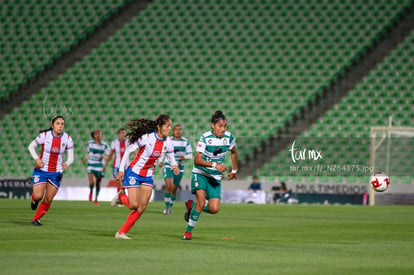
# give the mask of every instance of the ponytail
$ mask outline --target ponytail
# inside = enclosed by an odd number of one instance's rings
[[[132,119],[127,125],[127,129],[130,131],[126,134],[126,138],[129,140],[130,144],[131,144],[135,142],[145,134],[155,132],[157,131],[157,126],[161,127],[163,125],[171,118],[167,115],[159,115],[155,121],[147,119]]]
[[[156,125],[155,121],[150,120],[146,119],[133,119],[127,124],[127,128],[129,131],[126,135],[126,137],[129,141],[130,145],[131,144],[135,142],[146,133],[150,133],[156,131]]]
[[[53,129],[51,128],[53,127],[49,127],[49,128],[40,130],[38,131],[40,135],[41,132],[42,133],[47,132]]]

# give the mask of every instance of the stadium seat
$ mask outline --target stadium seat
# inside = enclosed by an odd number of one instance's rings
[[[303,134],[302,138],[321,137],[332,137],[332,141],[344,145],[329,148],[328,152],[338,152],[332,157],[326,156],[325,160],[329,163],[353,164],[369,166],[369,132],[371,126],[388,126],[388,117],[392,114],[395,124],[401,126],[413,126],[413,112],[414,100],[412,95],[413,83],[400,81],[400,75],[409,74],[413,69],[411,65],[404,67],[405,59],[398,59],[397,56],[410,56],[412,52],[412,41],[414,36],[412,32],[403,42],[357,85],[337,104],[322,117]],[[284,155],[281,154],[272,158],[266,166],[258,171],[262,174],[269,170],[277,171],[284,176],[297,175],[295,171],[291,171],[285,166],[281,168],[276,165],[283,162]],[[411,165],[403,160],[399,166],[394,168],[393,174],[398,182],[406,182],[406,176],[411,174]],[[366,182],[364,175],[356,173],[344,173],[344,182]],[[408,155],[399,155],[393,159],[410,159]],[[400,73],[387,72],[397,67]],[[386,83],[390,82],[394,85],[378,85],[374,83]],[[393,60],[393,67],[389,66],[389,60]],[[359,144],[357,148],[349,147],[353,144]],[[343,142],[350,141],[349,145]],[[351,136],[355,141],[349,139]]]
[[[0,45],[2,52],[0,59],[6,69],[0,70],[0,89],[1,93],[0,100],[16,90],[18,85],[22,84],[41,70],[51,64],[55,58],[65,52],[96,27],[103,23],[104,19],[126,3],[126,1],[104,1],[99,5],[89,2],[52,2],[45,0],[40,0],[32,3],[22,1],[14,2],[1,2],[0,7],[2,25],[6,26],[3,30]]]
[[[328,3],[315,0],[295,3],[285,2],[241,2],[233,0],[222,3],[210,2],[195,4],[189,1],[155,1],[106,41],[81,60],[70,70],[40,91],[37,98],[44,98],[58,91],[64,95],[50,100],[50,104],[72,107],[67,131],[79,140],[75,142],[75,155],[82,155],[91,130],[96,127],[104,128],[106,137],[113,136],[119,125],[124,125],[130,117],[155,118],[161,111],[176,116],[188,131],[184,135],[199,135],[209,128],[210,115],[217,109],[222,109],[229,118],[229,129],[240,136],[238,147],[241,160],[264,140],[272,134],[302,106],[306,106],[313,94],[330,81],[361,51],[374,40],[388,22],[400,13],[408,4],[396,5],[387,1],[376,4],[361,2],[344,3],[338,0]],[[36,21],[52,30],[47,35],[37,31],[42,37],[33,52],[22,51],[23,54],[37,57],[28,60],[29,64],[36,63],[36,69],[46,66],[53,56],[63,51],[94,26],[101,24],[103,19],[122,5],[125,1],[108,1],[101,5],[87,2],[80,4],[56,3],[45,8],[33,7],[34,14],[47,13],[50,20]],[[10,69],[0,79],[14,85],[23,79],[13,75],[26,75],[26,60],[17,60],[13,54],[11,44],[5,46]],[[35,114],[39,105],[36,98],[30,98],[27,105],[16,109],[12,116],[14,123],[26,118],[17,116],[25,108]],[[321,124],[309,130],[309,134],[339,135],[336,130]],[[346,119],[342,119],[340,125],[351,137],[358,131],[365,135],[361,128],[348,125]],[[84,177],[85,168],[76,160],[71,171],[72,175]],[[330,121],[339,116],[345,117],[351,110],[343,110],[342,105],[338,105],[339,111],[330,115]],[[275,176],[284,176],[281,167],[266,169]],[[365,102],[363,110],[353,110],[360,117],[367,117],[365,111],[369,110]],[[0,128],[10,129],[11,125],[4,118],[0,123]],[[51,119],[40,115],[33,118],[47,124]],[[412,111],[408,107],[400,107],[408,119]],[[35,133],[38,127],[28,125],[27,131]],[[256,137],[263,136],[243,143],[243,137]],[[5,25],[11,25],[12,18],[7,17]],[[364,16],[364,20],[359,20],[359,10]],[[377,121],[383,122],[385,111]],[[22,153],[19,148],[14,148],[16,154]],[[357,104],[355,99],[346,106]],[[13,131],[6,138],[13,139]],[[5,172],[0,166],[0,176]],[[413,75],[406,73],[408,80]],[[296,176],[290,172],[285,176]],[[397,102],[403,106],[408,103]],[[364,99],[369,100],[368,93]]]

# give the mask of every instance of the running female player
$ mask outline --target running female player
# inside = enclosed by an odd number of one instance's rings
[[[217,111],[212,115],[211,122],[212,130],[204,133],[200,138],[197,146],[192,174],[191,187],[192,193],[196,195],[196,202],[190,201],[185,202],[186,210],[184,217],[188,224],[185,232],[182,238],[184,240],[192,240],[192,231],[199,219],[202,210],[208,213],[215,214],[219,211],[220,207],[221,193],[221,185],[222,175],[227,169],[224,163],[225,156],[228,150],[231,152],[232,171],[227,176],[228,180],[236,178],[237,170],[237,154],[235,138],[231,133],[227,131],[227,119],[221,111]],[[206,198],[208,202],[206,205]]]
[[[121,200],[121,202],[132,210],[125,223],[115,235],[115,239],[131,239],[127,234],[136,222],[144,212],[150,200],[153,187],[153,174],[157,161],[162,154],[165,153],[168,161],[171,165],[171,169],[174,170],[174,174],[179,174],[179,169],[174,157],[174,149],[169,135],[171,130],[172,121],[168,115],[159,115],[155,121],[144,119],[133,119],[127,126],[130,131],[127,135],[130,144],[127,148],[120,165],[120,170],[117,176],[117,180],[123,181],[123,187],[128,190],[128,197],[122,189],[112,200],[111,205],[116,205],[116,200]],[[136,150],[139,150],[136,156],[125,172],[125,164],[129,158],[129,155]]]
[[[189,142],[186,138],[182,137],[182,126],[178,124],[173,127],[173,136],[172,141],[174,148],[174,153],[176,161],[179,165],[180,172],[178,175],[174,175],[171,170],[171,165],[167,162],[163,163],[162,160],[159,164],[160,167],[164,167],[163,173],[164,173],[165,184],[164,200],[166,208],[163,212],[166,215],[170,215],[172,207],[176,199],[177,190],[180,185],[184,172],[184,160],[192,159],[192,150],[191,146]],[[163,157],[160,158],[163,160]]]
[[[106,159],[109,152],[109,147],[106,143],[101,140],[102,136],[101,130],[95,130],[91,132],[92,140],[89,141],[87,148],[87,153],[83,161],[84,165],[88,161],[88,169],[87,167],[90,191],[89,196],[89,201],[92,201],[93,191],[94,186],[96,185],[94,205],[99,205],[98,200],[99,193],[100,191],[101,181],[104,175],[104,171],[103,169],[104,165],[103,160]]]
[[[32,178],[33,188],[31,207],[32,210],[37,210],[32,220],[32,224],[35,226],[42,226],[40,220],[48,211],[61,183],[63,173],[73,161],[74,157],[73,143],[72,139],[68,134],[64,132],[65,121],[62,116],[55,116],[49,129],[39,131],[38,137],[30,143],[28,149],[31,155],[36,162],[36,166],[34,169]],[[40,144],[42,147],[40,158],[36,152],[36,147]],[[67,151],[68,157],[67,161],[63,164],[63,158],[65,151]],[[43,198],[43,200],[38,209],[37,208],[39,203]]]

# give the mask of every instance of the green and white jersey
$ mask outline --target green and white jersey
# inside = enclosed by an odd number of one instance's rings
[[[203,155],[202,159],[208,162],[215,162],[219,164],[223,164],[224,162],[226,153],[236,147],[235,137],[229,132],[227,130],[221,138],[216,137],[211,131],[207,131],[201,136],[197,146],[196,152],[202,153]],[[216,168],[208,167],[203,167],[195,165],[192,172],[204,175],[215,179],[220,181],[222,179],[222,175]]]
[[[179,158],[183,155],[185,159],[192,159],[192,149],[191,145],[187,139],[183,137],[177,140],[176,139],[172,137],[171,139],[174,147],[174,156],[177,163],[181,171],[184,172],[184,161]],[[168,162],[164,162],[166,167],[171,167],[171,166]]]
[[[108,145],[104,142],[100,141],[102,142],[100,144],[96,144],[94,140],[90,140],[87,146],[88,158],[88,170],[99,171],[100,173],[103,169],[104,164],[103,160],[103,156],[107,156],[109,153],[110,149]]]

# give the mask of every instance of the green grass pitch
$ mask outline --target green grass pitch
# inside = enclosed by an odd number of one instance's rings
[[[1,199],[0,204],[0,274],[414,274],[414,208],[410,206],[374,206],[276,205],[243,205],[223,204],[220,213],[213,215],[203,213],[193,233],[193,241],[181,241],[186,224],[183,219],[184,203],[179,202],[175,205],[171,216],[163,216],[163,202],[150,203],[145,213],[129,233],[133,240],[115,240],[114,235],[126,219],[130,211],[125,207],[110,208],[109,202],[102,202],[99,207],[87,202],[55,201],[46,216],[42,219],[43,227],[33,227],[30,222],[34,212],[30,210],[29,201]]]

